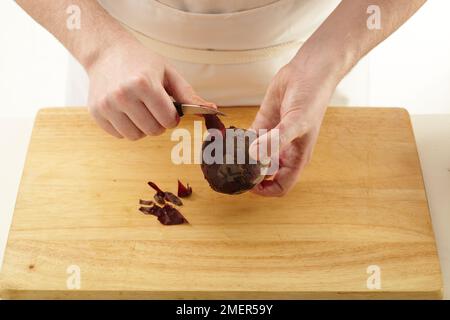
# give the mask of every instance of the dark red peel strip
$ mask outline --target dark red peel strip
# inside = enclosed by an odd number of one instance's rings
[[[150,206],[154,204],[154,202],[149,200],[141,200],[143,199],[139,200],[139,204],[142,205]]]
[[[218,116],[216,115],[206,114],[202,116],[204,116],[206,128],[209,130],[210,129],[216,129],[221,131],[223,135],[224,133],[225,135],[225,126]]]
[[[145,214],[150,215],[148,214],[153,215],[157,217],[159,217],[164,214],[163,209],[163,208],[156,205],[156,204],[151,207],[140,207],[139,210]]]
[[[178,193],[177,191],[178,197],[179,197],[183,198],[188,197],[192,194],[192,188],[187,183],[187,188],[179,179],[178,181]]]
[[[140,211],[145,214],[151,214],[151,208],[149,207],[140,207],[139,210]]]
[[[148,185],[152,188],[159,193],[164,193],[156,184],[152,182],[148,182]]]
[[[164,211],[164,215],[163,215],[157,218],[162,224],[167,225],[176,225],[186,223],[188,223],[187,219],[175,208],[169,205],[165,205],[162,209]]]
[[[165,195],[164,198],[165,200],[174,204],[178,206],[182,206],[183,204],[181,200],[174,194],[170,192],[165,192],[164,195]]]
[[[185,223],[189,223],[185,217],[175,208],[167,204],[163,207],[159,207],[157,204],[152,207],[140,207],[139,210],[147,215],[153,215],[157,217],[161,224],[166,225],[176,225]]]
[[[161,193],[157,192],[154,196],[154,200],[157,201],[155,202],[161,205],[165,205],[165,193]]]

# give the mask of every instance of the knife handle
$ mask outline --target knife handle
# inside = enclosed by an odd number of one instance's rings
[[[174,105],[176,109],[179,116],[181,117],[185,116],[184,115],[182,108],[182,103],[177,102],[173,102]]]

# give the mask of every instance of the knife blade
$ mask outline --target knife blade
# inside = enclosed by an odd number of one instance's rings
[[[206,106],[194,104],[186,104],[177,102],[173,102],[174,105],[180,117],[181,117],[187,114],[194,114],[198,115],[205,114],[211,114],[215,115],[226,116],[227,115],[215,109]]]

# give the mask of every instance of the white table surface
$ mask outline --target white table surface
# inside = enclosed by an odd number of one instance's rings
[[[450,114],[448,115],[412,115],[412,121],[419,152],[433,224],[443,276],[444,286],[444,298],[450,299]],[[11,222],[16,198],[34,120],[34,117],[1,117],[0,122],[0,223],[0,266],[3,259],[4,251],[6,244],[8,232]]]

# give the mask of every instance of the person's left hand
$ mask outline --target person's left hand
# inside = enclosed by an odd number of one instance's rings
[[[323,117],[330,99],[336,87],[339,77],[330,73],[330,69],[323,65],[294,60],[279,71],[271,83],[258,113],[252,125],[252,130],[266,129],[270,130],[265,134],[260,136],[250,147],[250,154],[253,158],[258,159],[259,146],[271,146],[270,138],[277,137],[272,129],[278,129],[279,139],[279,150],[268,150],[268,156],[272,159],[278,156],[279,168],[272,178],[263,181],[252,190],[256,193],[265,196],[282,196],[292,189],[297,182],[301,172],[310,160],[318,137]]]

